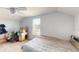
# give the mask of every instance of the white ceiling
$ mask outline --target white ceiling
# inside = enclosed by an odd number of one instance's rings
[[[31,16],[35,16],[44,14],[54,12],[58,9],[54,7],[51,8],[47,7],[29,7],[25,10],[19,12],[21,13],[15,13],[17,14],[21,14],[21,16],[26,16],[27,17]]]
[[[79,14],[79,7],[27,7],[27,9],[22,11],[17,12],[13,15],[17,16],[15,15],[20,16],[27,17],[40,15],[49,13],[54,12],[61,12],[71,15],[75,15]],[[4,8],[0,8],[0,17],[6,17],[4,18],[11,17],[12,14],[10,13],[9,9]]]
[[[71,15],[75,15],[79,14],[79,7],[62,7],[57,9],[59,10],[57,11],[61,12]]]
[[[44,14],[54,12],[61,12],[65,13],[69,15],[75,15],[79,14],[79,7],[27,7],[27,10],[23,11],[20,11],[21,13],[20,12],[21,16],[26,16],[27,17],[31,16],[35,16]],[[18,12],[17,14],[19,14]]]

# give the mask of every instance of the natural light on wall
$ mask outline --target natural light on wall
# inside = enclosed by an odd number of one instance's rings
[[[33,29],[32,30],[32,34],[35,35],[40,35],[40,18],[34,18],[32,22]]]

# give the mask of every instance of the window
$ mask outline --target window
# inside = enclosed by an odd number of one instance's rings
[[[33,24],[33,30],[32,31],[33,35],[40,35],[40,18],[37,18],[33,19],[33,21],[32,26]]]

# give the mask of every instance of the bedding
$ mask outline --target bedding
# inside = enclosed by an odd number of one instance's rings
[[[53,52],[58,51],[78,51],[67,41],[66,41],[55,38],[43,37],[44,36],[35,38],[28,42],[24,45],[22,47],[22,51],[25,52],[50,52],[55,51]]]
[[[40,37],[35,38],[24,45],[22,48],[23,49],[23,51],[27,51],[27,52],[41,52],[41,51],[51,51],[52,48],[51,46],[53,45],[51,44],[52,42],[51,41],[49,42],[46,39],[44,39],[44,37],[42,37],[40,38]],[[50,42],[51,42],[51,43]],[[35,47],[35,48],[34,48]]]

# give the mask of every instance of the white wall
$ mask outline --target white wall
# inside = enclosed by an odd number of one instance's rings
[[[55,37],[62,39],[66,39],[66,40],[70,38],[70,37],[73,33],[74,29],[73,27],[74,25],[74,21],[72,16],[66,15],[62,13],[53,13],[51,14],[45,15],[41,17],[41,34],[43,35]]]
[[[75,29],[75,35],[79,37],[79,15],[75,15],[74,19]]]
[[[29,39],[32,39],[33,38],[32,31],[32,22],[33,18],[25,18],[22,20],[21,20],[20,24],[21,22],[20,26],[23,27],[27,27],[29,32]]]
[[[19,30],[19,23],[17,21],[11,20],[0,20],[0,24],[5,24],[6,26],[6,30],[10,32],[12,31],[16,31]]]
[[[73,34],[74,29],[73,25],[74,27],[74,21],[72,16],[66,15],[62,13],[58,13],[60,12],[56,13],[53,13],[45,15],[39,16],[36,17],[40,17],[41,21],[41,26],[40,27],[41,31],[41,35],[51,36],[52,37],[56,37],[62,39],[67,39],[65,40],[69,39],[72,34]],[[33,38],[32,33],[32,21],[34,17],[29,17],[31,18],[23,18],[25,19],[21,21],[21,25],[23,26],[27,26],[29,29],[29,31],[30,35],[29,33],[31,40]]]
[[[20,28],[19,24],[19,20],[20,18],[15,15],[16,16],[10,16],[12,15],[8,16],[6,19],[3,15],[3,17],[0,17],[0,24],[5,24],[6,26],[6,30],[10,32],[13,31],[18,31]]]

